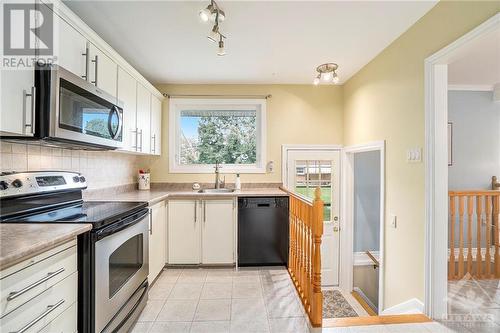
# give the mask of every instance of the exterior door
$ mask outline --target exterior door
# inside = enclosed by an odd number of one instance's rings
[[[340,179],[339,175],[340,165],[340,152],[332,150],[289,150],[287,156],[287,180],[288,188],[292,191],[307,197],[313,199],[315,190],[319,185],[321,189],[321,197],[324,202],[324,232],[322,240],[321,252],[322,270],[322,285],[329,286],[334,285],[338,285],[339,279],[339,256],[340,252],[339,219],[339,201],[340,193],[339,189]]]

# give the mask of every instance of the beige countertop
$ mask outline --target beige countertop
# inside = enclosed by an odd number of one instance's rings
[[[89,224],[38,224],[4,223],[0,225],[0,271],[19,262],[27,259],[65,242],[70,240],[74,237],[87,231],[91,230],[92,226]]]
[[[95,193],[90,197],[84,199],[88,201],[127,201],[148,202],[150,206],[167,199],[189,199],[193,198],[204,199],[227,198],[240,197],[252,197],[275,196],[288,196],[288,194],[278,188],[253,188],[249,189],[244,189],[229,193],[198,193],[197,191],[179,190],[162,190],[158,189],[146,190],[136,190],[117,193],[107,193],[103,192],[102,194]]]

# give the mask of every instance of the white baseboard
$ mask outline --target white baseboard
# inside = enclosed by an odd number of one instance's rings
[[[424,304],[419,300],[415,298],[409,300],[391,307],[386,309],[382,311],[381,315],[386,315],[407,314],[422,314],[424,311]]]

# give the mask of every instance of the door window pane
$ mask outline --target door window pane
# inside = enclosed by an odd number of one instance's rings
[[[321,189],[321,198],[324,203],[324,221],[331,221],[332,191],[332,186],[331,182],[332,178],[332,161],[304,160],[297,160],[295,163],[296,167],[295,174],[295,192],[311,199],[314,199],[314,195],[315,189],[319,186]]]
[[[109,259],[109,298],[113,297],[120,289],[143,265],[143,234],[138,234],[126,241],[112,253]]]

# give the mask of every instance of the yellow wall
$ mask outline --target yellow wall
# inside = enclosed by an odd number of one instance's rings
[[[281,144],[342,144],[343,133],[342,128],[343,122],[342,115],[343,95],[341,86],[326,86],[318,87],[311,85],[157,85],[158,90],[172,94],[223,94],[234,95],[238,94],[251,95],[264,95],[271,94],[272,98],[268,99],[267,106],[267,161],[274,161],[274,172],[266,174],[241,174],[242,182],[281,182]],[[162,157],[152,158],[151,164],[152,180],[156,182],[213,182],[213,174],[168,174],[168,99],[165,99],[163,106],[163,118]],[[234,182],[234,175],[228,175],[225,179],[229,182]]]
[[[367,65],[344,85],[344,144],[349,145],[363,143],[376,140],[386,140],[386,233],[385,252],[386,256],[385,285],[385,308],[393,306],[412,298],[424,299],[424,198],[424,163],[414,164],[406,164],[406,149],[414,147],[424,147],[425,142],[424,131],[424,59],[452,42],[462,35],[471,30],[495,14],[500,10],[500,2],[441,2]],[[391,214],[397,215],[398,219],[397,229],[389,228],[389,219]]]

